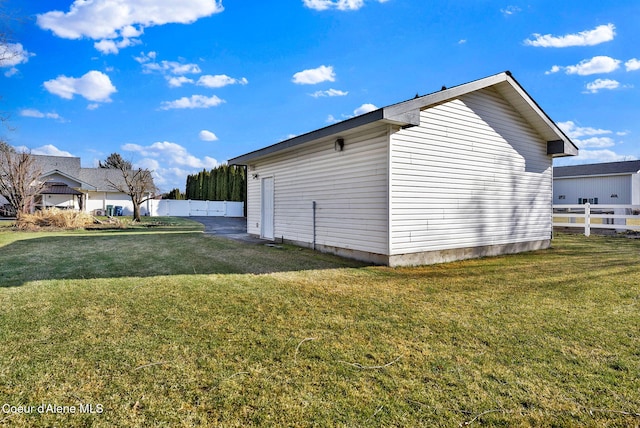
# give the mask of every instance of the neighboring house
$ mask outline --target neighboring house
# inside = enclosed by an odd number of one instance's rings
[[[115,183],[120,185],[123,181],[121,170],[100,168],[82,168],[79,157],[69,157],[38,155],[32,155],[36,161],[36,165],[42,172],[41,179],[47,183],[36,203],[36,207],[56,207],[64,209],[73,209],[95,214],[99,212],[106,213],[108,206],[119,206],[123,208],[123,215],[131,215],[133,211],[133,206],[129,196],[114,189],[110,183]],[[143,204],[140,214],[145,215],[150,211],[147,205]]]
[[[577,148],[509,73],[509,71],[376,110],[232,159],[229,164],[247,165],[247,228],[249,233],[268,239],[283,240],[354,258],[395,266],[422,264],[548,248],[552,234],[552,157],[577,155]]]
[[[618,162],[554,167],[554,191],[553,204],[581,204],[586,203],[597,204],[640,205],[640,161],[626,161]]]

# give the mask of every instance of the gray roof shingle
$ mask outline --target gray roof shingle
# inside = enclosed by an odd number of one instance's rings
[[[55,171],[59,171],[84,183],[82,187],[87,184],[92,187],[86,190],[92,190],[112,192],[117,192],[110,183],[114,183],[117,185],[124,185],[124,179],[120,170],[103,168],[85,168],[81,167],[80,158],[74,157],[49,156],[45,155],[33,155],[43,174],[48,174]]]
[[[553,172],[555,178],[579,176],[608,175],[619,174],[632,174],[640,171],[640,160],[634,161],[627,161],[604,163],[589,164],[554,167]]]

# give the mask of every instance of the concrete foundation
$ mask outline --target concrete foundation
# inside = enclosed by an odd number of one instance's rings
[[[510,254],[546,249],[551,246],[551,239],[544,240],[496,245],[433,251],[392,255],[386,255],[357,250],[321,245],[316,244],[316,250],[323,252],[337,255],[343,257],[379,265],[387,265],[392,267],[425,265],[450,262],[461,260]],[[284,243],[310,248],[313,244],[303,242],[284,239]]]
[[[455,249],[451,249],[389,256],[387,264],[392,267],[399,266],[411,266],[432,264],[450,262],[460,260],[509,254],[545,249],[549,248],[551,244],[551,240],[535,241],[476,247]]]

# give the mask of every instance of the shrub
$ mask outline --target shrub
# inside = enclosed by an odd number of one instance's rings
[[[43,228],[68,229],[78,229],[86,227],[94,223],[94,219],[90,214],[69,210],[62,210],[55,208],[37,211],[33,214],[21,214],[16,221],[16,227],[21,230],[33,230]]]

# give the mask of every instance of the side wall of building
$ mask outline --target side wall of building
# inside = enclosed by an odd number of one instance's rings
[[[123,206],[123,215],[133,215],[133,205],[129,196],[125,194],[121,193],[97,191],[89,191],[87,194],[87,198],[85,212],[94,213],[97,211],[101,211],[106,214],[107,205],[118,206]],[[141,215],[147,215],[148,210],[146,208],[146,204],[141,205]]]
[[[548,247],[552,232],[552,159],[546,152],[546,143],[518,113],[493,89],[484,89],[427,109],[421,112],[421,125],[401,130],[391,136],[390,165],[390,201],[391,255],[396,256],[392,264],[419,264]]]
[[[632,176],[628,174],[626,175],[598,176],[599,177],[580,177],[554,178],[554,204],[576,204],[583,203],[585,198],[593,203],[602,204],[633,204],[632,189]]]
[[[276,240],[282,239],[311,246],[315,243],[315,247],[358,258],[364,258],[361,253],[386,254],[388,246],[388,197],[387,186],[389,125],[377,124],[365,130],[351,131],[341,136],[344,140],[344,147],[341,152],[335,144],[336,137],[318,140],[302,146],[251,162],[247,171],[248,192],[247,229],[250,234],[261,235],[264,229],[262,223],[262,180],[271,178],[273,185],[273,235]],[[315,216],[313,207],[315,201]]]

